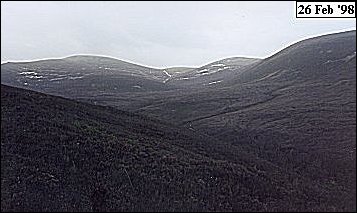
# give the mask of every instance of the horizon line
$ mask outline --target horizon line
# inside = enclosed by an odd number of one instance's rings
[[[28,63],[41,61],[48,60],[64,59],[69,57],[78,56],[93,56],[110,58],[142,66],[149,68],[158,69],[166,69],[178,67],[197,68],[201,67],[214,62],[230,58],[238,57],[239,58],[264,59],[268,58],[276,54],[286,48],[296,43],[309,39],[326,35],[334,34],[352,31],[356,31],[356,27],[351,27],[353,28],[347,28],[347,29],[331,31],[324,33],[304,37],[295,41],[291,42],[283,47],[263,57],[254,56],[246,55],[245,56],[239,55],[224,56],[213,61],[207,62],[203,64],[197,66],[183,65],[175,65],[163,67],[157,67],[146,65],[129,60],[125,59],[122,59],[107,55],[86,53],[85,54],[81,53],[76,54],[72,54],[60,57],[55,57],[43,58],[26,60],[9,60],[1,61],[1,65],[8,63]]]

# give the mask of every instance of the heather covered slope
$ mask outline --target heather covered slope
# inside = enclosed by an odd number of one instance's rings
[[[17,88],[1,86],[1,207],[2,211],[89,211],[93,210],[122,211],[139,211],[143,210],[168,211],[188,210],[195,211],[237,211],[280,210],[333,209],[336,204],[317,194],[324,188],[300,175],[289,173],[278,167],[256,157],[253,153],[249,153],[223,142],[219,143],[197,132],[176,127],[156,120],[107,107],[95,106]]]
[[[243,72],[237,77],[226,82],[222,82],[222,86],[209,89],[182,93],[178,95],[170,94],[164,100],[151,101],[150,105],[135,105],[136,112],[163,117],[193,129],[203,131],[211,136],[224,141],[230,141],[249,150],[253,150],[262,158],[279,165],[288,170],[297,172],[308,176],[324,185],[333,185],[339,188],[338,193],[334,191],[324,192],[330,196],[338,195],[348,209],[356,209],[356,55],[356,30],[313,38],[299,42],[266,59]]]

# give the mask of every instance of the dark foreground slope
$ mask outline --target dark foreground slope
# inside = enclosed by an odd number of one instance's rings
[[[168,211],[188,210],[195,211],[246,211],[269,210],[332,210],[338,207],[339,200],[332,200],[320,193],[328,189],[297,174],[288,172],[257,157],[252,153],[245,152],[224,142],[213,141],[208,137],[191,130],[182,129],[145,117],[113,109],[108,107],[94,106],[44,94],[1,85],[1,211],[90,211],[94,210],[119,211],[139,211],[143,210]]]

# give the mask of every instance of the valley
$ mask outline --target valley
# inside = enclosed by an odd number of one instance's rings
[[[40,210],[87,211],[92,210],[90,194],[100,185],[107,192],[106,205],[99,207],[109,211],[176,211],[180,210],[195,211],[356,211],[356,30],[315,37],[298,42],[265,59],[236,57],[219,60],[200,67],[175,67],[164,69],[150,68],[108,57],[81,55],[64,58],[29,62],[9,62],[1,65],[1,105],[2,109],[1,142],[2,210]]]

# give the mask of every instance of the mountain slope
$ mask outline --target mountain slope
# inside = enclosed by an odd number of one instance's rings
[[[214,62],[187,72],[184,72],[173,77],[166,82],[171,85],[175,85],[179,87],[183,87],[188,88],[186,87],[194,88],[201,87],[206,88],[230,79],[235,77],[242,71],[247,69],[260,61],[260,59],[239,57],[231,57],[233,58],[228,58]]]
[[[339,188],[339,198],[345,207],[351,210],[356,210],[356,55],[356,31],[352,31],[318,37],[299,42],[264,60],[250,68],[242,72],[235,78],[222,83],[220,87],[176,94],[169,93],[164,100],[158,96],[147,100],[141,105],[137,103],[126,108],[142,113],[163,117],[193,129],[205,132],[211,136],[224,141],[229,141],[248,150],[254,150],[260,157],[289,170],[297,172],[308,176],[324,185],[334,185]],[[334,196],[334,191],[326,192],[330,196]]]
[[[170,94],[175,94],[194,89],[207,89],[215,86],[223,81],[225,82],[237,75],[243,70],[258,62],[260,59],[243,58],[239,57],[235,58],[230,58],[211,63],[200,68],[176,67],[164,69],[153,69],[107,57],[84,55],[80,55],[59,59],[54,59],[29,62],[10,62],[1,65],[1,83],[6,85],[18,87],[74,99],[103,105],[129,105],[139,100],[135,97],[153,97],[157,94],[162,97],[161,93]],[[199,72],[203,70],[210,70],[203,74]],[[221,64],[225,64],[223,69]]]
[[[334,78],[339,78],[338,67],[352,60],[355,60],[356,54],[356,31],[345,32],[325,35],[304,40],[296,43],[288,47],[266,59],[265,59],[251,70],[247,70],[232,81],[235,83],[244,83],[258,81],[269,81],[269,83],[276,82],[282,83],[284,81],[299,81],[314,80],[318,81],[327,80],[340,80]],[[341,73],[340,77],[354,77],[352,76],[345,76],[346,74]],[[349,75],[353,75],[352,71]]]
[[[170,68],[165,68],[164,71],[165,71],[169,74],[174,76],[180,74],[192,71],[193,70],[197,68],[189,67],[168,67]]]
[[[28,62],[7,63],[1,65],[1,79],[2,83],[13,86],[20,87],[62,96],[79,98],[77,97],[100,96],[104,94],[109,94],[123,92],[144,92],[167,90],[174,88],[162,83],[168,77],[162,70],[145,67],[111,58],[95,56],[72,56],[62,59],[56,59]]]
[[[84,98],[75,94],[73,98],[115,107],[147,115],[174,123],[184,128],[173,130],[178,127],[168,128],[166,123],[161,128],[155,120],[150,125],[144,125],[143,129],[150,129],[150,131],[141,134],[145,141],[159,141],[168,146],[169,152],[180,162],[186,162],[186,166],[196,165],[192,170],[186,167],[179,171],[175,160],[171,165],[171,182],[160,178],[159,184],[153,188],[159,188],[163,191],[151,192],[150,180],[139,186],[144,190],[140,191],[141,196],[125,195],[131,197],[121,210],[141,210],[146,208],[134,208],[133,206],[143,205],[151,210],[263,210],[356,211],[356,31],[347,32],[317,37],[299,42],[264,60],[250,64],[247,68],[231,71],[237,74],[210,86],[190,85],[176,88],[174,81],[169,80],[164,85],[173,86],[175,89],[142,91],[142,92],[125,92],[102,93],[100,96],[94,89],[92,94]],[[88,118],[101,114],[99,120],[91,121],[90,130],[92,125],[98,123],[101,125],[108,118],[114,119],[111,124],[103,124],[108,129],[114,129],[110,133],[122,139],[130,137],[125,134],[121,136],[116,134],[123,132],[132,135],[137,123],[143,123],[116,111],[116,113],[99,112],[108,109],[97,106],[95,113],[89,105],[82,105],[79,111],[71,111],[72,103],[66,102],[70,106],[59,113],[64,116],[58,123],[67,123],[62,119],[75,117],[79,113],[86,123]],[[36,118],[22,115],[19,119],[27,119],[20,124],[13,120],[2,120],[2,123],[15,123],[13,128],[2,125],[2,142],[16,137],[10,134],[3,136],[3,133],[17,131],[19,125],[22,128]],[[160,173],[145,170],[144,168],[151,168],[142,159],[139,164],[143,166],[138,170],[161,178],[162,171],[166,171],[166,163],[154,169]],[[115,122],[130,120],[133,126],[127,129],[124,124],[120,128],[110,127]],[[23,95],[17,93],[10,96],[12,99],[6,104],[21,102]],[[151,126],[165,130],[158,138],[151,132]],[[139,179],[133,184],[134,187],[139,181],[148,180],[133,171],[127,171],[131,179],[132,172]],[[11,108],[11,116],[6,116],[2,109],[2,119],[19,114],[14,105]],[[70,130],[82,138],[89,137],[92,133]],[[203,177],[214,177],[207,174],[218,174],[218,182],[210,182]],[[48,104],[43,106],[50,111],[44,113],[49,121],[53,106]],[[184,151],[192,154],[181,154],[171,145],[182,147]],[[130,168],[131,160],[118,163]],[[16,172],[9,183],[15,184],[18,176]],[[16,164],[21,168],[22,162],[14,157]],[[82,193],[91,193],[93,188],[83,190]],[[25,136],[33,141],[26,128]],[[56,102],[57,100],[48,100],[42,104]],[[22,148],[22,143],[10,141]],[[79,112],[89,111],[88,117]],[[174,140],[185,133],[182,140]],[[177,197],[185,197],[183,201],[176,200]],[[185,191],[176,190],[184,185]],[[212,74],[213,76],[224,72],[223,70]],[[126,151],[122,156],[132,156]],[[199,158],[194,163],[188,159]],[[196,69],[187,73],[197,74]],[[162,203],[170,203],[171,209]],[[121,116],[114,118],[111,117],[117,113]],[[34,126],[42,126],[41,123],[34,123]],[[10,190],[6,197],[15,192]],[[33,192],[27,192],[32,198]],[[10,199],[4,201],[7,206]],[[41,144],[42,148],[50,145]],[[123,202],[111,200],[112,203]],[[149,193],[151,198],[144,197]],[[49,141],[57,141],[52,137]],[[149,146],[157,146],[156,142]],[[11,165],[11,161],[3,161]],[[72,206],[71,210],[79,209]],[[112,151],[110,156],[116,156]],[[158,166],[163,162],[158,160]],[[186,175],[180,179],[183,172]],[[94,179],[88,185],[93,185]],[[25,149],[11,149],[23,151]],[[89,129],[84,125],[84,130]]]
[[[237,211],[333,209],[335,204],[317,193],[325,188],[300,175],[289,173],[236,147],[224,142],[219,143],[195,131],[180,128],[143,116],[117,110],[109,107],[95,106],[35,92],[1,85],[1,211],[89,211],[93,210],[112,211]]]

